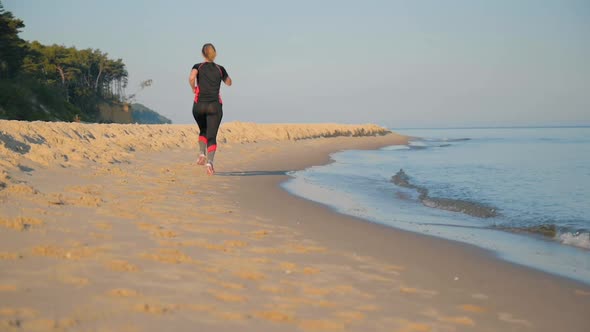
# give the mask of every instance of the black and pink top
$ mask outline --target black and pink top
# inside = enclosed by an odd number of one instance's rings
[[[215,62],[202,62],[194,65],[192,69],[196,69],[198,71],[196,79],[197,85],[195,88],[195,97],[194,102],[202,101],[203,102],[211,102],[218,101],[222,103],[220,92],[220,88],[221,82],[228,78],[228,74],[224,67],[214,63]]]

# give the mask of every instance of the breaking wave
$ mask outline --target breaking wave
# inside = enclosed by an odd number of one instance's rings
[[[456,199],[433,197],[429,196],[429,192],[426,188],[412,184],[408,175],[401,169],[390,179],[394,184],[403,187],[416,190],[419,194],[419,199],[423,205],[432,208],[440,209],[454,212],[458,212],[480,218],[487,218],[496,217],[498,213],[496,208],[481,203],[465,200]]]
[[[566,245],[573,246],[585,249],[590,249],[590,232],[584,230],[576,231],[569,229],[561,228],[554,224],[542,224],[544,225],[539,225],[523,227],[518,227],[496,226],[494,228],[515,233],[525,233],[543,237],[560,243]]]

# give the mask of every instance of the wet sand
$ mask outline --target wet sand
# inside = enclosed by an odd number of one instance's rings
[[[140,128],[135,132],[123,126],[76,128],[83,138],[85,129],[95,137],[106,133],[129,134],[127,145],[116,146],[90,141],[104,150],[93,158],[84,149],[87,145],[76,146],[71,153],[64,145],[63,131],[44,132],[37,146],[18,135],[26,130],[32,142],[40,129],[7,128],[0,122],[5,150],[8,135],[14,148],[2,154],[4,190],[0,190],[0,331],[236,331],[585,331],[590,321],[590,286],[500,261],[483,250],[453,242],[400,231],[338,214],[325,207],[288,194],[279,187],[289,171],[329,162],[329,153],[344,149],[370,149],[404,142],[405,138],[394,134],[364,137],[291,138],[299,134],[296,127],[241,127],[243,138],[258,130],[257,139],[227,139],[220,147],[216,162],[217,176],[207,176],[203,167],[196,164],[194,128],[180,131],[175,126]],[[162,145],[154,131],[169,128],[163,135],[171,141]],[[342,132],[320,133],[307,136],[339,136]],[[277,139],[276,130],[289,134]],[[52,141],[58,148],[43,146]]]

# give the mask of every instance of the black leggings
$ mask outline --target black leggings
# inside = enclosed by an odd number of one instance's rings
[[[223,115],[222,104],[217,101],[209,102],[197,101],[199,102],[193,104],[193,116],[197,123],[200,130],[199,140],[206,142],[208,152],[216,151],[216,138]]]

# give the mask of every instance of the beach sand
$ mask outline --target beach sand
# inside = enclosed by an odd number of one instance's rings
[[[329,162],[329,154],[344,149],[371,149],[405,142],[406,138],[372,125],[261,125],[229,122],[221,128],[216,164],[217,176],[207,176],[204,167],[195,165],[197,126],[161,125],[111,125],[0,121],[0,331],[477,331],[587,331],[590,321],[590,286],[497,260],[483,249],[393,229],[335,213],[327,207],[290,195],[278,186],[288,178],[286,172]]]

